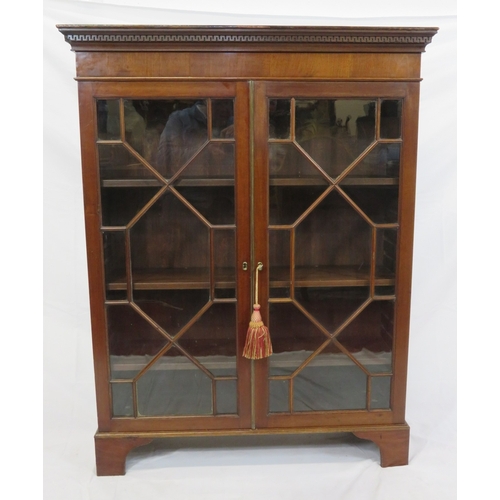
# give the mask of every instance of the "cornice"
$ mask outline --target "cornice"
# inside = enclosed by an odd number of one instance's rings
[[[295,50],[300,46],[301,50],[324,51],[336,51],[353,50],[368,51],[380,49],[387,51],[404,51],[422,52],[437,32],[436,28],[321,27],[306,27],[302,26],[284,27],[266,27],[236,26],[218,27],[196,26],[136,26],[88,25],[59,25],[58,28],[74,50],[129,50],[134,47],[138,50],[227,50],[244,51]]]

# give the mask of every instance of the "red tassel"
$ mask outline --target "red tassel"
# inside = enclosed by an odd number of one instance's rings
[[[262,359],[270,356],[273,352],[272,347],[269,330],[264,324],[260,312],[260,305],[255,303],[253,310],[247,333],[245,348],[244,347],[243,356],[249,359]]]

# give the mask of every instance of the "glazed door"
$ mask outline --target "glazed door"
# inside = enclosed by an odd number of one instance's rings
[[[86,101],[92,95],[96,126],[94,139],[99,185],[99,232],[102,238],[103,296],[94,291],[93,308],[103,308],[102,323],[96,329],[99,333],[94,345],[105,345],[107,349],[98,348],[97,360],[108,369],[104,373],[97,368],[98,397],[110,402],[101,407],[100,427],[112,430],[165,430],[235,428],[250,425],[250,387],[249,362],[240,355],[249,314],[250,292],[249,273],[243,271],[241,263],[250,259],[249,230],[248,85],[212,83],[94,84],[89,92],[87,84],[81,84],[81,96]],[[93,271],[97,276],[99,264],[93,261]]]
[[[255,128],[255,225],[256,259],[264,262],[260,290],[262,312],[271,332],[274,354],[266,360],[255,362],[256,426],[261,427],[327,426],[395,422],[402,411],[399,396],[404,389],[404,370],[400,368],[406,364],[406,349],[409,277],[398,278],[397,267],[412,257],[399,251],[401,218],[412,218],[401,203],[403,168],[405,168],[407,194],[411,197],[414,168],[411,158],[404,164],[404,132],[412,134],[411,124],[404,124],[404,109],[416,101],[411,86],[389,84],[257,83],[255,89],[255,122],[264,126]],[[395,372],[400,370],[402,378],[395,384]]]

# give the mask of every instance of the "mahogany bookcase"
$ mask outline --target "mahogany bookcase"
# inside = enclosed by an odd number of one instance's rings
[[[408,464],[409,436],[405,410],[421,53],[438,29],[434,28],[314,27],[92,26],[58,25],[76,56],[91,314],[98,420],[95,442],[98,475],[124,474],[127,452],[156,438],[179,436],[351,432],[380,446],[382,467]],[[255,296],[271,338],[273,355],[260,359],[247,359],[242,355]]]

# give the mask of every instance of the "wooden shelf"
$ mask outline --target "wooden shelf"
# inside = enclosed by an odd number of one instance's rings
[[[133,287],[137,290],[187,289],[208,289],[210,285],[209,273],[208,269],[197,268],[183,269],[141,270],[133,272]],[[360,269],[345,266],[339,267],[328,267],[300,267],[295,269],[295,287],[347,287],[370,286],[370,274],[368,269]],[[290,286],[290,272],[288,268],[272,268],[270,275],[270,288],[281,288]],[[233,268],[223,268],[216,271],[215,287],[219,289],[234,288],[236,284]],[[375,286],[391,286],[395,284],[394,277],[387,272],[377,271],[377,276],[375,282]],[[110,282],[107,286],[108,290],[126,290],[126,279],[122,277]]]
[[[234,186],[234,178],[221,178],[213,177],[211,178],[185,178],[177,180],[173,183],[173,187],[229,187]],[[112,179],[108,180],[103,180],[101,184],[104,187],[120,188],[139,187],[160,187],[164,185],[160,180],[156,179]]]
[[[145,270],[138,270],[133,273],[133,288],[137,290],[186,289],[208,289],[210,285],[209,269],[200,268],[177,269],[169,269]],[[218,268],[216,271],[216,279],[215,284],[216,288],[235,288],[235,283],[234,268]],[[107,284],[108,290],[122,290],[126,289],[126,279],[122,277]]]
[[[365,268],[360,269],[355,267],[345,266],[323,266],[321,267],[299,267],[295,268],[295,287],[345,287],[370,286],[370,273],[369,269]],[[287,268],[274,268],[271,270],[270,285],[274,288],[290,287],[290,270]],[[377,286],[390,286],[395,284],[394,278],[390,273],[377,270],[375,284]]]
[[[341,186],[395,186],[399,185],[399,177],[359,177],[349,176],[340,183]]]
[[[174,182],[174,187],[229,187],[234,186],[234,178],[219,178],[213,177],[209,179],[205,178],[186,178],[180,179]],[[349,176],[340,183],[341,186],[397,186],[399,183],[399,178],[395,177],[357,177]],[[101,182],[102,187],[109,188],[151,187],[160,187],[164,184],[157,179],[108,179]],[[311,177],[287,178],[270,178],[270,186],[327,186],[326,183],[316,177]]]

